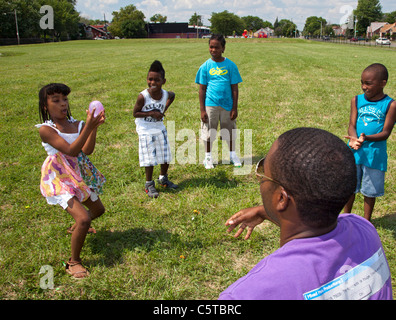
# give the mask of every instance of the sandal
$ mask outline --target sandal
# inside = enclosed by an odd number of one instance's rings
[[[89,228],[87,233],[90,234],[96,234],[96,229],[95,229],[91,227]],[[67,233],[72,234],[75,228],[75,225],[72,226],[67,229]]]
[[[76,279],[81,279],[87,277],[89,274],[88,270],[85,268],[83,266],[81,262],[82,261],[71,261],[71,259],[69,259],[69,260],[66,264],[66,272],[68,273]],[[79,269],[79,271],[73,271],[72,268],[75,269]]]

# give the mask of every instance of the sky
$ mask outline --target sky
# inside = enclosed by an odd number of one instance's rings
[[[267,0],[176,0],[77,0],[76,10],[84,17],[92,19],[103,19],[105,15],[106,21],[111,21],[113,11],[117,11],[121,8],[131,4],[135,5],[137,9],[144,12],[146,22],[155,14],[160,14],[167,17],[167,22],[188,22],[191,17],[195,12],[202,16],[204,25],[210,26],[210,19],[212,12],[221,12],[226,10],[235,14],[241,17],[249,15],[257,16],[274,24],[277,16],[279,20],[284,19],[292,20],[297,26],[299,30],[303,30],[306,18],[313,16],[321,17],[325,19],[330,23],[341,24],[345,22],[346,18],[357,6],[358,1],[340,0]],[[389,12],[396,11],[396,0],[381,0],[382,12]]]

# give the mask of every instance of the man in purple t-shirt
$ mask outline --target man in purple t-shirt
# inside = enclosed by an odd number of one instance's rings
[[[271,147],[266,157],[259,162],[256,169],[256,174],[260,181],[260,190],[263,202],[263,206],[241,210],[226,221],[229,233],[240,224],[240,229],[235,233],[236,238],[247,228],[245,239],[249,238],[254,227],[266,219],[271,221],[280,227],[280,248],[259,262],[248,274],[237,281],[220,294],[220,300],[241,299],[285,299],[289,300],[336,299],[350,300],[363,299],[392,299],[392,292],[390,270],[378,235],[373,225],[362,217],[351,214],[338,215],[356,188],[356,168],[353,155],[344,142],[334,135],[323,130],[311,128],[297,128],[282,134]]]

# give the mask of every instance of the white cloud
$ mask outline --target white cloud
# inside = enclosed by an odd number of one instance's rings
[[[101,3],[99,4],[107,5],[118,4],[119,0],[97,0],[95,1]]]
[[[256,16],[274,23],[276,18],[293,20],[293,22],[297,24],[299,29],[303,28],[306,19],[310,16],[320,16],[332,23],[339,23],[346,13],[340,11],[343,6],[350,6],[356,8],[358,0],[251,0],[247,2],[239,0],[133,0],[77,0],[77,9],[83,15],[95,19],[102,18],[105,13],[107,20],[112,20],[112,12],[132,3],[145,14],[147,21],[152,16],[157,13],[167,16],[169,22],[187,22],[195,12],[203,17],[204,24],[208,24],[212,13],[227,10],[241,16],[251,15]],[[396,11],[396,0],[381,0],[382,10],[386,12]]]
[[[156,0],[145,0],[141,2],[142,7],[143,6],[150,7],[163,7],[162,3],[160,2],[162,1]]]

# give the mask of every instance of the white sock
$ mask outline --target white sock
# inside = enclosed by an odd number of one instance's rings
[[[230,151],[230,158],[234,158],[236,155],[235,151]]]
[[[205,158],[211,158],[211,152],[206,152],[205,154]]]
[[[166,176],[163,175],[159,175],[159,178],[160,180]]]

